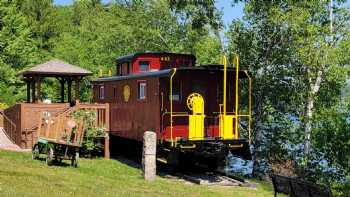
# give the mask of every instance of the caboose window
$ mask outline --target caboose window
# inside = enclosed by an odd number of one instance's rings
[[[179,81],[178,83],[174,83],[173,85],[172,96],[172,100],[175,101],[180,101],[181,99],[181,85]],[[169,95],[169,101],[171,97]]]
[[[143,100],[147,99],[146,98],[146,82],[139,82],[138,85],[138,99]]]
[[[149,69],[149,62],[147,61],[140,61],[139,64],[139,70],[142,71],[148,71]]]
[[[100,99],[104,99],[105,97],[104,86],[100,86],[99,93],[99,97]]]

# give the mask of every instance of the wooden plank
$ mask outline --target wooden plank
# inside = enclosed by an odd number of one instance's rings
[[[77,144],[81,145],[83,140],[85,128],[84,123],[81,121],[79,124],[79,130],[77,143],[79,140],[79,144],[78,142]]]
[[[55,139],[58,139],[59,137],[59,132],[57,130],[57,125],[56,127],[57,123],[57,120],[52,120],[54,121],[53,124],[55,126],[54,129],[55,135]]]
[[[42,127],[42,113],[40,113],[39,117],[39,121],[37,133],[38,138],[41,137]]]

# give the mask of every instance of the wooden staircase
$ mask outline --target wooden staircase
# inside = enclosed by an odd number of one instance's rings
[[[11,140],[9,136],[7,136],[6,132],[3,127],[0,127],[0,149],[3,150],[5,150],[20,151],[24,150],[22,149]]]
[[[1,122],[0,127],[0,149],[15,150],[20,150],[20,147],[17,145],[16,144],[14,140],[15,136],[14,135],[16,129],[16,125],[4,114],[4,111],[0,111],[0,118]]]

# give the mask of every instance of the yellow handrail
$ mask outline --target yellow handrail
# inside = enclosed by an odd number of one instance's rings
[[[226,113],[226,108],[227,110],[226,106],[227,108],[226,103],[226,98],[227,92],[226,87],[227,83],[226,85],[227,81],[227,59],[225,55],[223,58],[224,69],[224,73],[223,88],[223,114],[225,117]]]
[[[171,146],[175,145],[174,144],[173,139],[173,86],[172,88],[173,84],[172,85],[173,81],[173,78],[176,72],[176,68],[173,68],[173,73],[171,74],[170,81],[170,124],[171,140]]]
[[[239,130],[238,123],[238,116],[239,110],[238,112],[239,108],[238,109],[239,101],[239,97],[238,95],[239,91],[238,87],[239,89],[239,59],[238,55],[235,55],[234,58],[235,63],[236,67],[236,88],[234,89],[236,89],[235,93],[236,91],[235,98],[236,96],[235,101],[235,135],[236,139],[238,138],[239,134],[238,128]]]
[[[223,86],[223,102],[222,107],[223,105],[222,118],[222,124],[225,125],[225,120],[227,108],[226,109],[227,105],[226,100],[228,99],[226,98],[227,92],[226,88],[227,82],[227,59],[225,55],[223,57],[224,72],[223,75],[224,73]],[[224,137],[225,136],[224,131],[224,129],[221,129],[220,133],[220,137]]]

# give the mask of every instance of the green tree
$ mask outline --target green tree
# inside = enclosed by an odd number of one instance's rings
[[[28,65],[35,63],[38,59],[37,55],[38,55],[36,46],[31,36],[31,30],[29,24],[28,24],[24,15],[16,6],[15,2],[9,1],[0,1],[0,92],[0,102],[5,103],[9,105],[13,104],[18,100],[24,99],[24,93],[23,84],[16,75],[19,71],[23,69]]]
[[[298,130],[295,143],[301,143],[303,134],[299,131],[304,130],[305,142],[304,150],[307,156],[310,152],[309,143],[312,128],[316,133],[313,114],[324,107],[335,106],[338,100],[334,99],[339,94],[346,77],[346,68],[343,66],[349,62],[349,55],[345,47],[349,42],[349,27],[346,22],[348,18],[348,11],[339,6],[341,1],[334,5],[334,18],[333,23],[334,33],[330,32],[330,22],[327,2],[303,1],[264,2],[251,0],[246,2],[245,11],[245,23],[236,21],[231,25],[228,35],[230,42],[228,49],[230,53],[236,52],[241,56],[242,66],[251,70],[254,77],[255,123],[254,127],[255,133],[255,172],[258,173],[261,162],[264,158],[268,159],[269,149],[276,143],[282,144],[285,142],[269,141],[271,139],[279,139],[286,129],[291,136]],[[297,130],[293,129],[288,129],[288,125],[282,120],[287,120],[297,126]],[[270,125],[277,125],[277,131],[275,126]],[[280,117],[286,117],[281,120]]]

